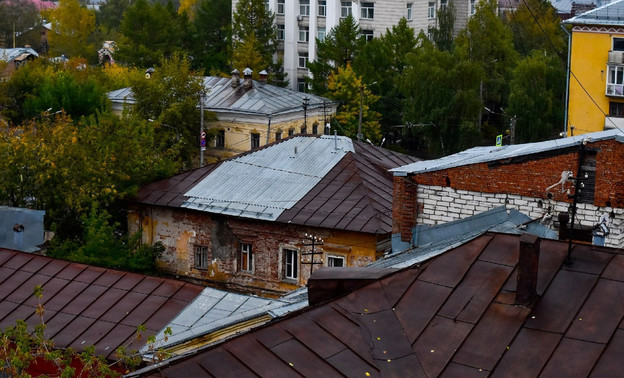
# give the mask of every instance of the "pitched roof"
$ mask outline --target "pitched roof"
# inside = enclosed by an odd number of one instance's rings
[[[138,325],[145,325],[147,335],[154,335],[202,291],[203,287],[179,281],[119,271],[59,260],[43,256],[0,249],[0,330],[15,324],[16,320],[25,320],[32,326],[41,322],[35,312],[38,303],[33,294],[34,286],[41,285],[43,289],[42,303],[45,309],[46,337],[53,339],[58,347],[71,347],[81,352],[86,346],[94,345],[97,354],[114,360],[116,347],[128,345],[129,350],[138,349],[143,345],[145,338],[140,342],[134,339]]]
[[[139,190],[137,201],[148,204],[184,208],[248,218],[372,233],[386,233],[391,231],[392,191],[392,177],[386,170],[418,159],[342,137],[318,136],[302,136],[291,137],[270,145],[210,166],[147,185]]]
[[[624,25],[624,0],[618,0],[594,9],[564,21],[564,23],[587,25]]]
[[[38,53],[30,47],[20,47],[18,48],[10,48],[6,49],[4,48],[0,48],[0,60],[7,62],[10,62],[17,59],[22,59],[28,56],[32,55],[38,58]]]
[[[343,297],[316,306],[182,359],[175,360],[137,373],[144,376],[173,377],[182,375],[213,376],[371,376],[527,376],[619,376],[624,366],[621,351],[624,344],[624,304],[621,298],[624,288],[624,256],[621,250],[576,244],[572,251],[573,265],[564,265],[568,246],[566,242],[541,240],[537,284],[539,298],[532,308],[514,304],[520,236],[488,233],[423,264],[388,275]]]
[[[624,133],[617,129],[613,129],[606,131],[584,134],[577,136],[564,138],[540,142],[512,145],[507,145],[498,147],[494,146],[489,146],[475,147],[455,154],[432,160],[421,161],[392,169],[390,170],[396,174],[414,174],[426,172],[435,171],[474,164],[483,163],[542,153],[550,151],[569,149],[578,146],[586,140],[595,141],[613,139],[619,142],[624,142]]]
[[[4,206],[0,206],[0,248],[4,248],[26,252],[34,252],[40,250],[39,245],[44,244],[44,219],[45,211]],[[16,232],[13,228],[17,225],[23,226],[22,230]]]

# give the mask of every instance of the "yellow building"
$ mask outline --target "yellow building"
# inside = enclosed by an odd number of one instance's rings
[[[568,116],[567,129],[568,136],[624,127],[624,3],[622,0],[597,8],[568,20],[564,23],[573,25],[570,52],[570,66]]]
[[[266,75],[264,71],[260,72],[260,80],[252,80],[252,70],[246,68],[242,78],[237,70],[232,71],[232,78],[212,77],[204,77],[206,95],[203,100],[204,110],[212,112],[217,115],[217,121],[207,122],[206,128],[217,129],[217,137],[207,146],[206,155],[218,158],[227,158],[296,134],[326,134],[331,130],[325,126],[335,114],[338,103],[322,97],[271,85],[266,82]],[[131,106],[134,102],[130,87],[109,92],[108,96],[112,103],[112,110],[120,116],[125,106]]]

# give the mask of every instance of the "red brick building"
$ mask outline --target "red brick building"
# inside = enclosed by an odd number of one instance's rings
[[[393,235],[397,245],[410,241],[413,227],[418,224],[436,224],[466,217],[502,205],[515,208],[554,229],[559,229],[558,213],[569,212],[574,200],[576,177],[580,177],[574,228],[588,230],[590,239],[584,241],[591,241],[591,230],[598,222],[601,216],[607,216],[610,233],[606,236],[606,245],[620,247],[624,245],[624,234],[621,229],[624,210],[624,173],[621,168],[624,163],[624,135],[618,129],[569,138],[530,144],[495,147],[478,147],[435,160],[419,162],[390,170],[394,173]]]

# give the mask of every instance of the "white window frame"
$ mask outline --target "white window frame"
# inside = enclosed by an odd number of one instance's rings
[[[407,3],[407,20],[410,21],[413,19],[413,3]]]
[[[328,1],[324,0],[319,0],[318,3],[318,16],[321,17],[325,17],[326,15],[327,7],[326,2]]]
[[[252,244],[248,243],[240,243],[239,255],[240,261],[239,267],[240,271],[247,272],[253,272],[253,255]]]
[[[282,250],[283,256],[283,279],[288,280],[297,280],[299,275],[299,252],[295,249],[289,248],[285,248]]]
[[[345,18],[352,14],[352,2],[350,1],[341,1],[341,18]]]
[[[440,9],[442,10],[446,9],[448,2],[448,0],[440,0]]]
[[[306,53],[299,53],[298,58],[298,68],[303,68],[307,69],[308,58],[309,58],[308,54]]]
[[[208,247],[205,245],[196,244],[194,247],[194,266],[196,269],[200,269],[204,270],[208,268]]]
[[[606,95],[611,96],[624,97],[624,65],[617,65],[609,64],[608,67],[607,77],[606,84]]]
[[[326,28],[324,27],[319,27],[317,30],[317,39],[321,42],[325,41],[326,35]]]
[[[298,42],[304,43],[309,42],[309,27],[301,26],[299,27],[298,38]]]
[[[329,267],[336,267],[335,263],[334,261],[338,260],[342,260],[342,266],[339,267],[346,267],[346,257],[341,255],[330,254],[326,254],[326,266]]]
[[[470,15],[474,15],[476,12],[476,0],[469,0],[469,3]]]
[[[285,38],[285,25],[282,25],[278,24],[277,27],[277,40],[283,41]]]
[[[309,16],[310,14],[310,0],[299,0],[299,15],[305,16]]]
[[[435,2],[428,2],[428,11],[427,15],[428,19],[435,19]]]
[[[277,0],[277,14],[282,15],[285,13],[285,0]]]
[[[370,20],[374,19],[374,3],[372,2],[361,2],[360,9],[360,13],[361,19],[370,19]]]
[[[372,30],[362,30],[361,28],[360,32],[360,36],[362,39],[363,37],[366,42],[370,42],[374,37],[374,31]]]

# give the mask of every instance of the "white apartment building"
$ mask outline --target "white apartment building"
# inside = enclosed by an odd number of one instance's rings
[[[305,91],[304,78],[308,76],[307,62],[316,60],[316,39],[323,40],[326,34],[339,23],[340,19],[351,14],[359,24],[362,35],[369,40],[379,36],[398,23],[401,18],[405,18],[417,34],[422,30],[426,33],[430,27],[437,25],[437,10],[446,6],[448,1],[452,1],[455,7],[456,16],[455,29],[459,30],[465,26],[467,18],[475,11],[476,0],[384,0],[362,1],[318,0],[264,0],[268,8],[274,13],[279,42],[278,51],[279,57],[283,59],[283,66],[292,90]],[[233,0],[232,8],[234,13],[238,2],[243,0]]]

